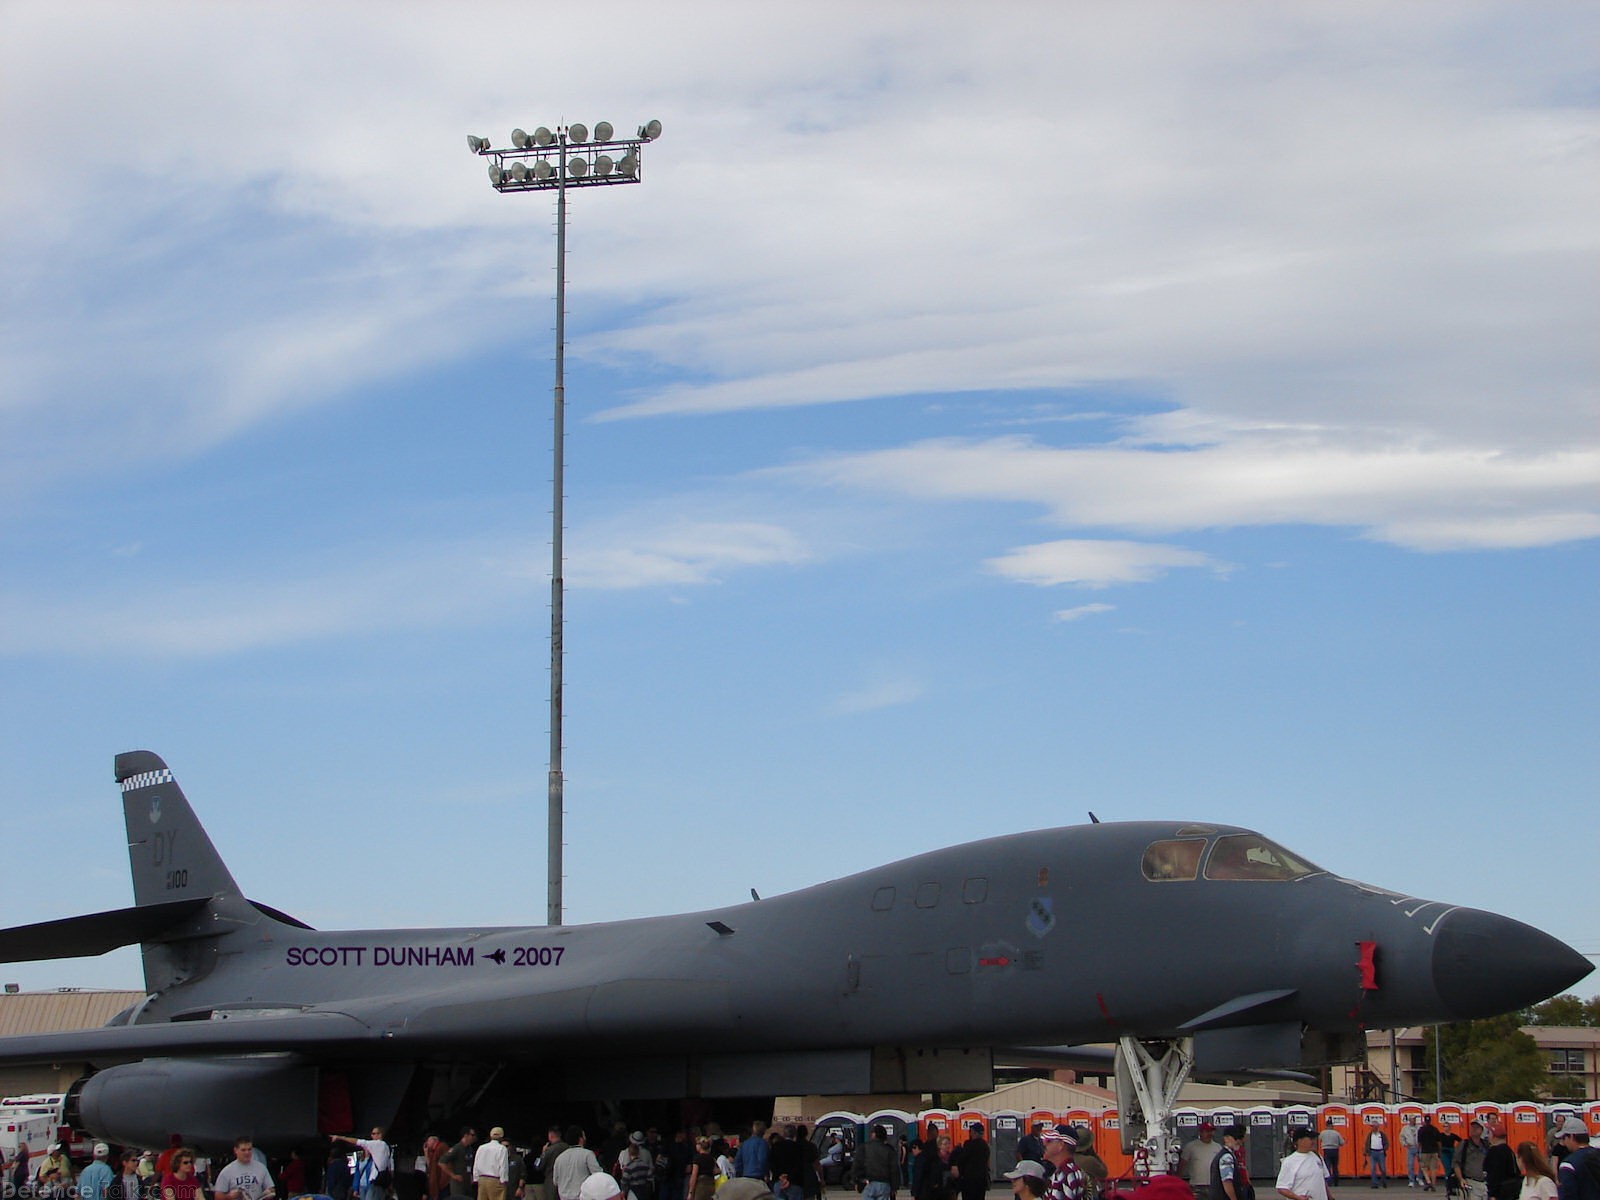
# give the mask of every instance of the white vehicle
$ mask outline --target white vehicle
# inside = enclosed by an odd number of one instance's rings
[[[0,1098],[0,1148],[5,1150],[8,1158],[13,1157],[21,1144],[27,1144],[31,1156],[44,1155],[52,1142],[60,1141],[70,1158],[84,1158],[91,1152],[92,1144],[79,1133],[69,1128],[65,1120],[65,1093],[41,1093]]]
[[[0,1113],[0,1153],[8,1163],[13,1160],[22,1146],[26,1146],[32,1159],[47,1154],[49,1145],[56,1140],[57,1125],[50,1113],[24,1109],[2,1109]]]

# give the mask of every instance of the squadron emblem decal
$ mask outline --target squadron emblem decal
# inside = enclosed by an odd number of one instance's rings
[[[159,823],[161,816],[161,802],[159,796],[152,797],[148,817],[151,824],[155,824]]]
[[[1043,938],[1054,928],[1056,921],[1053,911],[1053,905],[1051,897],[1036,897],[1030,901],[1029,912],[1026,923],[1028,929],[1035,937]]]

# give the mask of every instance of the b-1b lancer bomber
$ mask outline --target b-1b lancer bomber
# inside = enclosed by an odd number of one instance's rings
[[[1124,1122],[1160,1140],[1178,1086],[1188,1074],[1293,1069],[1364,1054],[1364,1031],[1501,1014],[1567,989],[1592,969],[1578,952],[1534,928],[1488,912],[1417,899],[1332,875],[1249,829],[1210,823],[1099,823],[1002,836],[936,851],[780,896],[704,912],[578,926],[318,931],[243,895],[163,761],[146,750],[116,756],[133,877],[134,907],[0,931],[0,962],[80,956],[141,943],[147,997],[100,1029],[0,1039],[0,1064],[86,1061],[92,1070],[69,1091],[69,1116],[96,1138],[160,1146],[175,1129],[200,1145],[225,1144],[242,1131],[268,1146],[298,1143],[327,1130],[389,1125],[405,1105],[427,1105],[424,1119],[464,1110],[493,1077],[553,1102],[988,1089],[995,1058],[1115,1042]]]

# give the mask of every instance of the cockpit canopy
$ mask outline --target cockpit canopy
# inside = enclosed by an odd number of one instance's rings
[[[1192,881],[1202,876],[1209,881],[1291,881],[1324,872],[1259,834],[1249,832],[1202,836],[1210,830],[1193,829],[1194,836],[1179,836],[1154,842],[1147,847],[1142,862],[1142,872],[1147,881]],[[1179,831],[1180,835],[1192,833],[1188,829]]]

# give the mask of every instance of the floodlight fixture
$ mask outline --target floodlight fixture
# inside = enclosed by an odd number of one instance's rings
[[[614,125],[602,120],[592,128],[596,145],[586,153],[569,152],[590,142],[590,129],[580,123],[554,128],[540,125],[530,134],[520,127],[511,132],[511,148],[494,150],[486,138],[468,135],[469,151],[489,158],[488,175],[497,191],[556,191],[556,249],[555,344],[553,404],[554,469],[552,478],[550,729],[547,866],[548,924],[555,926],[562,924],[563,848],[562,695],[564,581],[563,576],[565,271],[566,247],[566,192],[573,187],[611,186],[640,182],[642,145],[660,136],[661,122],[653,120],[639,127],[637,139],[616,139]],[[602,144],[612,153],[597,153]]]

